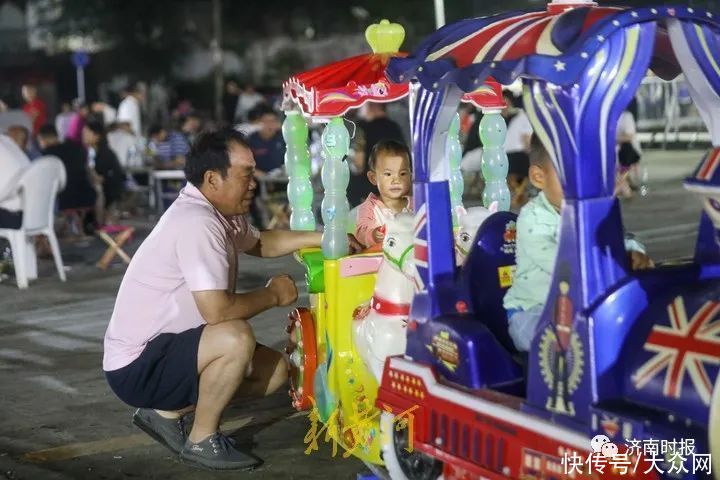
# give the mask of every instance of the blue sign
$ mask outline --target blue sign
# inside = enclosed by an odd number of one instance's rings
[[[83,68],[87,66],[89,62],[89,56],[87,52],[81,51],[77,51],[72,54],[72,62],[76,68]]]

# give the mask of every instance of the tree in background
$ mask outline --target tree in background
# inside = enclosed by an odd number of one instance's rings
[[[209,49],[214,45],[213,5],[219,2],[221,17],[221,51],[228,48],[242,55],[243,50],[255,40],[277,36],[313,39],[340,33],[362,34],[368,25],[386,18],[403,25],[407,31],[403,50],[410,50],[425,36],[435,29],[433,0],[358,0],[351,2],[332,0],[315,0],[308,2],[293,0],[213,0],[36,0],[38,7],[55,12],[52,21],[42,25],[51,38],[83,36],[92,38],[104,48],[112,52],[110,59],[113,71],[148,79],[168,74],[173,64],[191,49],[199,47]],[[446,20],[451,22],[464,18],[490,15],[506,11],[531,8],[544,8],[546,0],[505,0],[498,2],[483,0],[446,0]],[[304,65],[302,56],[292,51],[281,51],[277,58],[269,59],[271,74],[261,80],[277,84],[291,73],[311,66]],[[619,0],[615,2],[600,0],[600,4],[620,4],[628,6],[639,6],[676,3],[675,0]],[[690,0],[689,5],[717,8],[717,0]],[[217,67],[213,84],[220,85]]]

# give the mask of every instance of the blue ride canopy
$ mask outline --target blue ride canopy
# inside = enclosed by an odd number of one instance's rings
[[[410,96],[416,210],[438,218],[423,224],[420,214],[416,244],[429,251],[417,268],[419,278],[428,288],[433,313],[451,310],[455,299],[451,292],[452,263],[443,252],[451,247],[451,226],[433,210],[445,212],[446,182],[443,153],[444,137],[463,92],[473,91],[490,76],[504,85],[522,77],[524,85],[523,104],[534,129],[552,158],[564,189],[563,233],[559,249],[567,253],[565,263],[576,266],[569,271],[596,272],[591,277],[574,279],[580,285],[577,306],[588,307],[609,288],[627,275],[619,207],[614,200],[617,122],[649,69],[666,80],[684,72],[694,103],[707,123],[714,147],[720,146],[720,67],[716,58],[720,57],[720,15],[704,9],[685,6],[626,8],[599,6],[579,0],[573,5],[556,0],[544,10],[505,13],[485,18],[466,19],[448,25],[427,36],[408,57],[390,59],[386,72],[392,82],[416,81]],[[424,204],[433,197],[433,209]]]
[[[503,84],[509,84],[519,76],[541,79],[560,85],[568,85],[577,81],[585,68],[613,33],[626,27],[647,22],[659,22],[655,32],[655,47],[650,66],[655,74],[667,81],[674,78],[682,72],[672,48],[664,18],[674,18],[707,24],[715,27],[719,25],[713,13],[703,10],[684,7],[633,8],[592,6],[571,8],[550,5],[547,10],[515,11],[492,16],[463,20],[447,25],[430,35],[406,58],[392,58],[387,69],[388,77],[397,83],[415,76],[426,89],[435,90],[453,82],[464,91],[472,91],[490,75]],[[711,42],[713,36],[705,36]]]

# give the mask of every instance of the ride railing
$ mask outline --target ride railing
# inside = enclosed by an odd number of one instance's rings
[[[645,145],[665,148],[671,143],[694,144],[710,144],[710,137],[704,122],[692,101],[686,80],[683,75],[671,81],[665,81],[657,77],[645,77],[636,94],[638,109],[637,127],[639,140]]]

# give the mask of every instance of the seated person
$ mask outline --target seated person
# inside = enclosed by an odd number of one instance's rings
[[[31,160],[35,160],[39,156],[37,150],[32,148],[30,140],[30,132],[26,127],[19,125],[14,125],[7,128],[7,136],[11,138],[16,144]]]
[[[517,349],[522,352],[528,351],[549,292],[555,261],[558,251],[561,205],[564,197],[561,184],[549,155],[536,135],[533,135],[531,142],[529,178],[532,184],[540,191],[539,195],[527,203],[521,210],[517,220],[517,231],[516,270],[513,284],[507,292],[504,299],[504,306],[508,314],[509,333]],[[653,265],[652,260],[645,254],[642,245],[633,240],[625,240],[633,270],[651,268]]]
[[[132,132],[128,123],[112,123],[107,126],[106,135],[108,144],[110,148],[115,154],[123,168],[138,168],[143,166],[142,156],[138,147],[138,139]]]
[[[186,140],[182,134],[176,131],[170,132],[160,125],[153,125],[149,131],[149,138],[148,149],[157,168],[170,169],[180,169],[184,167],[185,161],[185,157],[189,150],[189,146]]]
[[[85,209],[92,209],[96,208],[97,193],[92,184],[90,172],[87,163],[85,149],[79,144],[70,140],[60,141],[56,127],[49,123],[40,127],[38,134],[38,141],[43,155],[50,155],[58,157],[63,163],[65,167],[67,181],[65,189],[58,193],[59,210]]]
[[[4,134],[0,133],[0,228],[19,229],[22,224],[21,197],[17,194],[18,183],[22,174],[30,165],[30,161],[26,154],[20,149],[12,138]]]
[[[284,164],[284,156],[286,148],[284,140],[282,136],[281,125],[278,114],[269,106],[258,112],[259,120],[259,129],[250,135],[247,140],[252,150],[257,165],[255,173],[258,177],[268,173],[274,170],[282,168]]]
[[[252,111],[257,124],[256,130],[246,138],[253,153],[256,163],[255,176],[259,181],[268,174],[280,172],[284,165],[284,158],[286,147],[282,134],[280,121],[277,113],[270,106],[260,105]],[[267,204],[260,194],[255,196],[250,212],[254,224],[261,228],[267,228],[272,215],[271,210],[272,206]],[[278,190],[279,186],[266,184],[260,186],[259,191],[271,193]]]
[[[394,140],[384,140],[377,143],[372,150],[369,157],[369,170],[367,174],[370,182],[378,188],[379,197],[372,193],[368,197],[358,208],[356,228],[356,238],[364,247],[369,248],[381,242],[384,237],[384,218],[378,218],[382,215],[394,215],[398,213],[410,213],[412,209],[411,186],[412,188],[410,153],[406,145]]]
[[[88,163],[96,174],[95,182],[101,186],[105,203],[106,215],[108,208],[116,205],[122,198],[125,192],[125,173],[116,155],[109,146],[106,137],[104,126],[99,121],[88,121],[83,128],[83,141],[88,150]],[[108,219],[98,219],[99,224],[104,224]]]

